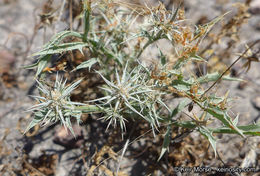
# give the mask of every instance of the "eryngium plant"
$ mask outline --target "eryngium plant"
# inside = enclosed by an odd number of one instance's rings
[[[70,95],[73,90],[78,86],[81,81],[81,79],[70,85],[66,85],[66,79],[64,82],[62,78],[59,78],[57,74],[55,83],[53,87],[51,86],[48,87],[47,85],[42,83],[37,80],[38,85],[37,87],[41,96],[30,96],[36,99],[39,104],[33,106],[27,111],[33,111],[35,118],[31,122],[25,131],[25,133],[31,128],[40,123],[40,126],[44,126],[50,123],[55,123],[59,120],[63,126],[64,125],[65,129],[69,128],[69,129],[74,136],[74,134],[71,123],[71,118],[74,118],[77,123],[80,124],[80,117],[82,113],[80,110],[76,110],[76,106],[85,105],[82,103],[74,102],[70,100]]]
[[[136,13],[126,8],[116,7],[112,2],[98,1],[93,2],[84,0],[83,32],[71,31],[63,31],[55,35],[48,43],[44,45],[42,50],[36,53],[38,61],[26,68],[37,68],[36,76],[44,75],[53,54],[65,54],[74,50],[87,51],[90,57],[75,68],[74,72],[80,69],[87,69],[91,71],[94,65],[99,65],[96,72],[104,81],[104,85],[99,88],[103,91],[103,96],[93,100],[86,100],[89,104],[83,105],[79,103],[70,101],[70,94],[80,82],[80,80],[68,86],[57,77],[54,88],[46,88],[44,82],[39,83],[39,90],[43,96],[39,97],[35,96],[39,103],[30,109],[36,114],[27,131],[35,125],[59,121],[72,131],[71,122],[74,117],[79,123],[81,113],[98,113],[104,119],[108,121],[108,128],[111,124],[115,127],[118,123],[122,131],[126,131],[126,122],[131,118],[136,120],[143,119],[150,124],[154,134],[160,125],[166,127],[160,159],[169,146],[173,127],[180,127],[198,131],[208,139],[216,154],[216,139],[213,133],[234,133],[244,137],[248,135],[260,135],[260,124],[255,124],[243,126],[238,126],[238,115],[235,119],[230,116],[228,103],[231,101],[228,95],[218,96],[210,91],[220,80],[237,81],[242,80],[225,75],[231,66],[238,62],[241,56],[223,73],[206,73],[198,76],[188,71],[190,66],[196,66],[196,62],[207,62],[197,54],[202,41],[214,25],[222,19],[224,15],[216,18],[206,24],[194,27],[185,22],[184,11],[179,7],[170,12],[161,4],[154,8],[145,8]],[[148,58],[155,58],[155,64],[150,67],[145,61],[144,52],[150,45],[157,46],[157,54]],[[163,53],[156,43],[161,39],[165,39],[172,48],[172,54]],[[194,115],[189,115],[190,120],[181,120],[177,117],[177,113],[190,111]],[[170,102],[181,98],[176,108],[170,108]],[[222,126],[208,127],[215,120],[221,122]],[[193,113],[193,105],[201,109],[201,115]],[[141,13],[144,23],[136,23],[135,21]],[[95,18],[91,14],[91,8],[95,8]],[[131,24],[136,24],[138,29],[132,29]],[[74,40],[64,40],[72,37]],[[213,83],[207,88],[209,82]]]

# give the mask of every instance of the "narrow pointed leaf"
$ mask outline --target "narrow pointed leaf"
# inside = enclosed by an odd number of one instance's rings
[[[202,126],[201,125],[198,129],[201,134],[207,138],[211,145],[214,151],[215,155],[216,158],[217,155],[216,144],[216,140],[213,136],[211,131],[210,131],[206,128]]]
[[[51,46],[47,48],[45,48],[39,52],[38,52],[34,54],[33,55],[33,56],[40,55],[41,55],[58,54],[69,51],[76,50],[76,49],[82,51],[82,48],[88,46],[88,44],[87,43],[79,42],[74,42],[70,43],[64,43],[57,45]]]
[[[197,79],[198,82],[201,83],[206,83],[208,82],[217,81],[221,75],[221,74],[216,72],[214,73],[208,74]],[[229,76],[224,76],[223,75],[222,80],[235,81],[244,81],[242,80],[237,78],[233,78]]]
[[[36,76],[37,77],[47,65],[51,58],[51,55],[46,55],[40,59],[38,63],[37,69]]]
[[[159,161],[165,153],[166,152],[168,148],[170,143],[172,130],[171,125],[168,125],[167,128],[167,130],[164,136],[164,139],[162,149],[159,157],[157,161]]]
[[[96,58],[92,58],[88,60],[83,62],[74,69],[73,71],[85,68],[88,68],[90,70],[93,65],[97,63],[98,63],[98,59]]]

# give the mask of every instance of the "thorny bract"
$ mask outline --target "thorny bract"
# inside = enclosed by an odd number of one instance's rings
[[[62,125],[64,125],[65,129],[69,128],[73,135],[74,135],[71,122],[71,118],[74,117],[79,125],[82,111],[74,109],[76,106],[85,105],[82,103],[74,102],[70,100],[70,95],[73,90],[78,86],[81,81],[81,79],[70,85],[66,85],[66,79],[64,82],[62,78],[59,78],[57,73],[55,84],[54,83],[54,87],[49,87],[45,84],[44,86],[40,81],[36,80],[38,84],[38,89],[40,92],[40,96],[32,96],[39,104],[34,105],[27,111],[33,111],[35,116],[25,131],[25,133],[31,128],[40,123],[41,126],[45,126],[51,122],[54,123],[60,121]]]

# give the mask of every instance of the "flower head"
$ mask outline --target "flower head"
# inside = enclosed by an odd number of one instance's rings
[[[54,123],[60,121],[64,125],[65,129],[69,128],[69,129],[74,136],[74,134],[71,123],[71,117],[75,118],[79,125],[80,120],[81,112],[80,110],[76,110],[76,106],[85,105],[81,103],[75,102],[70,101],[70,97],[71,93],[79,84],[81,81],[80,79],[72,84],[66,86],[66,79],[65,81],[61,78],[57,74],[55,83],[53,87],[47,85],[37,80],[38,85],[37,87],[39,91],[41,96],[30,96],[37,100],[38,104],[31,107],[28,111],[32,111],[35,117],[31,122],[25,131],[25,133],[33,127],[38,124],[42,126],[49,124],[50,122]]]
[[[153,86],[149,86],[148,83],[149,79],[142,71],[142,67],[137,67],[130,72],[127,71],[127,63],[121,76],[116,69],[115,74],[115,81],[106,79],[102,74],[98,72],[105,82],[107,87],[101,87],[104,91],[105,96],[91,101],[96,102],[101,102],[98,105],[106,114],[101,118],[109,121],[108,128],[112,123],[115,127],[119,121],[122,131],[126,131],[125,122],[127,118],[140,117],[144,119],[149,122],[154,129],[158,124],[158,116],[155,116],[155,111],[151,112],[154,108],[155,104],[151,103],[152,96],[157,93],[153,90]]]

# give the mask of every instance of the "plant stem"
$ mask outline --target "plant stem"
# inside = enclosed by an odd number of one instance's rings
[[[260,42],[260,39],[257,40],[246,49],[242,54],[243,55],[241,55],[227,68],[214,83],[201,95],[201,98],[205,96],[208,91],[215,86],[228,71],[242,58],[253,46]]]
[[[77,110],[83,111],[81,112],[83,113],[100,113],[105,111],[103,110],[97,106],[93,105],[83,105],[85,106],[81,106],[74,108]]]
[[[90,28],[90,22],[91,6],[91,1],[89,0],[85,0],[83,1],[84,7],[84,14],[83,18],[84,30],[83,38],[83,42],[86,42],[87,40],[88,33]]]
[[[156,41],[160,39],[161,38],[162,30],[160,30],[156,35],[154,38],[148,40],[148,41],[144,46],[139,52],[137,56],[135,57],[138,59],[146,48],[151,44]]]

